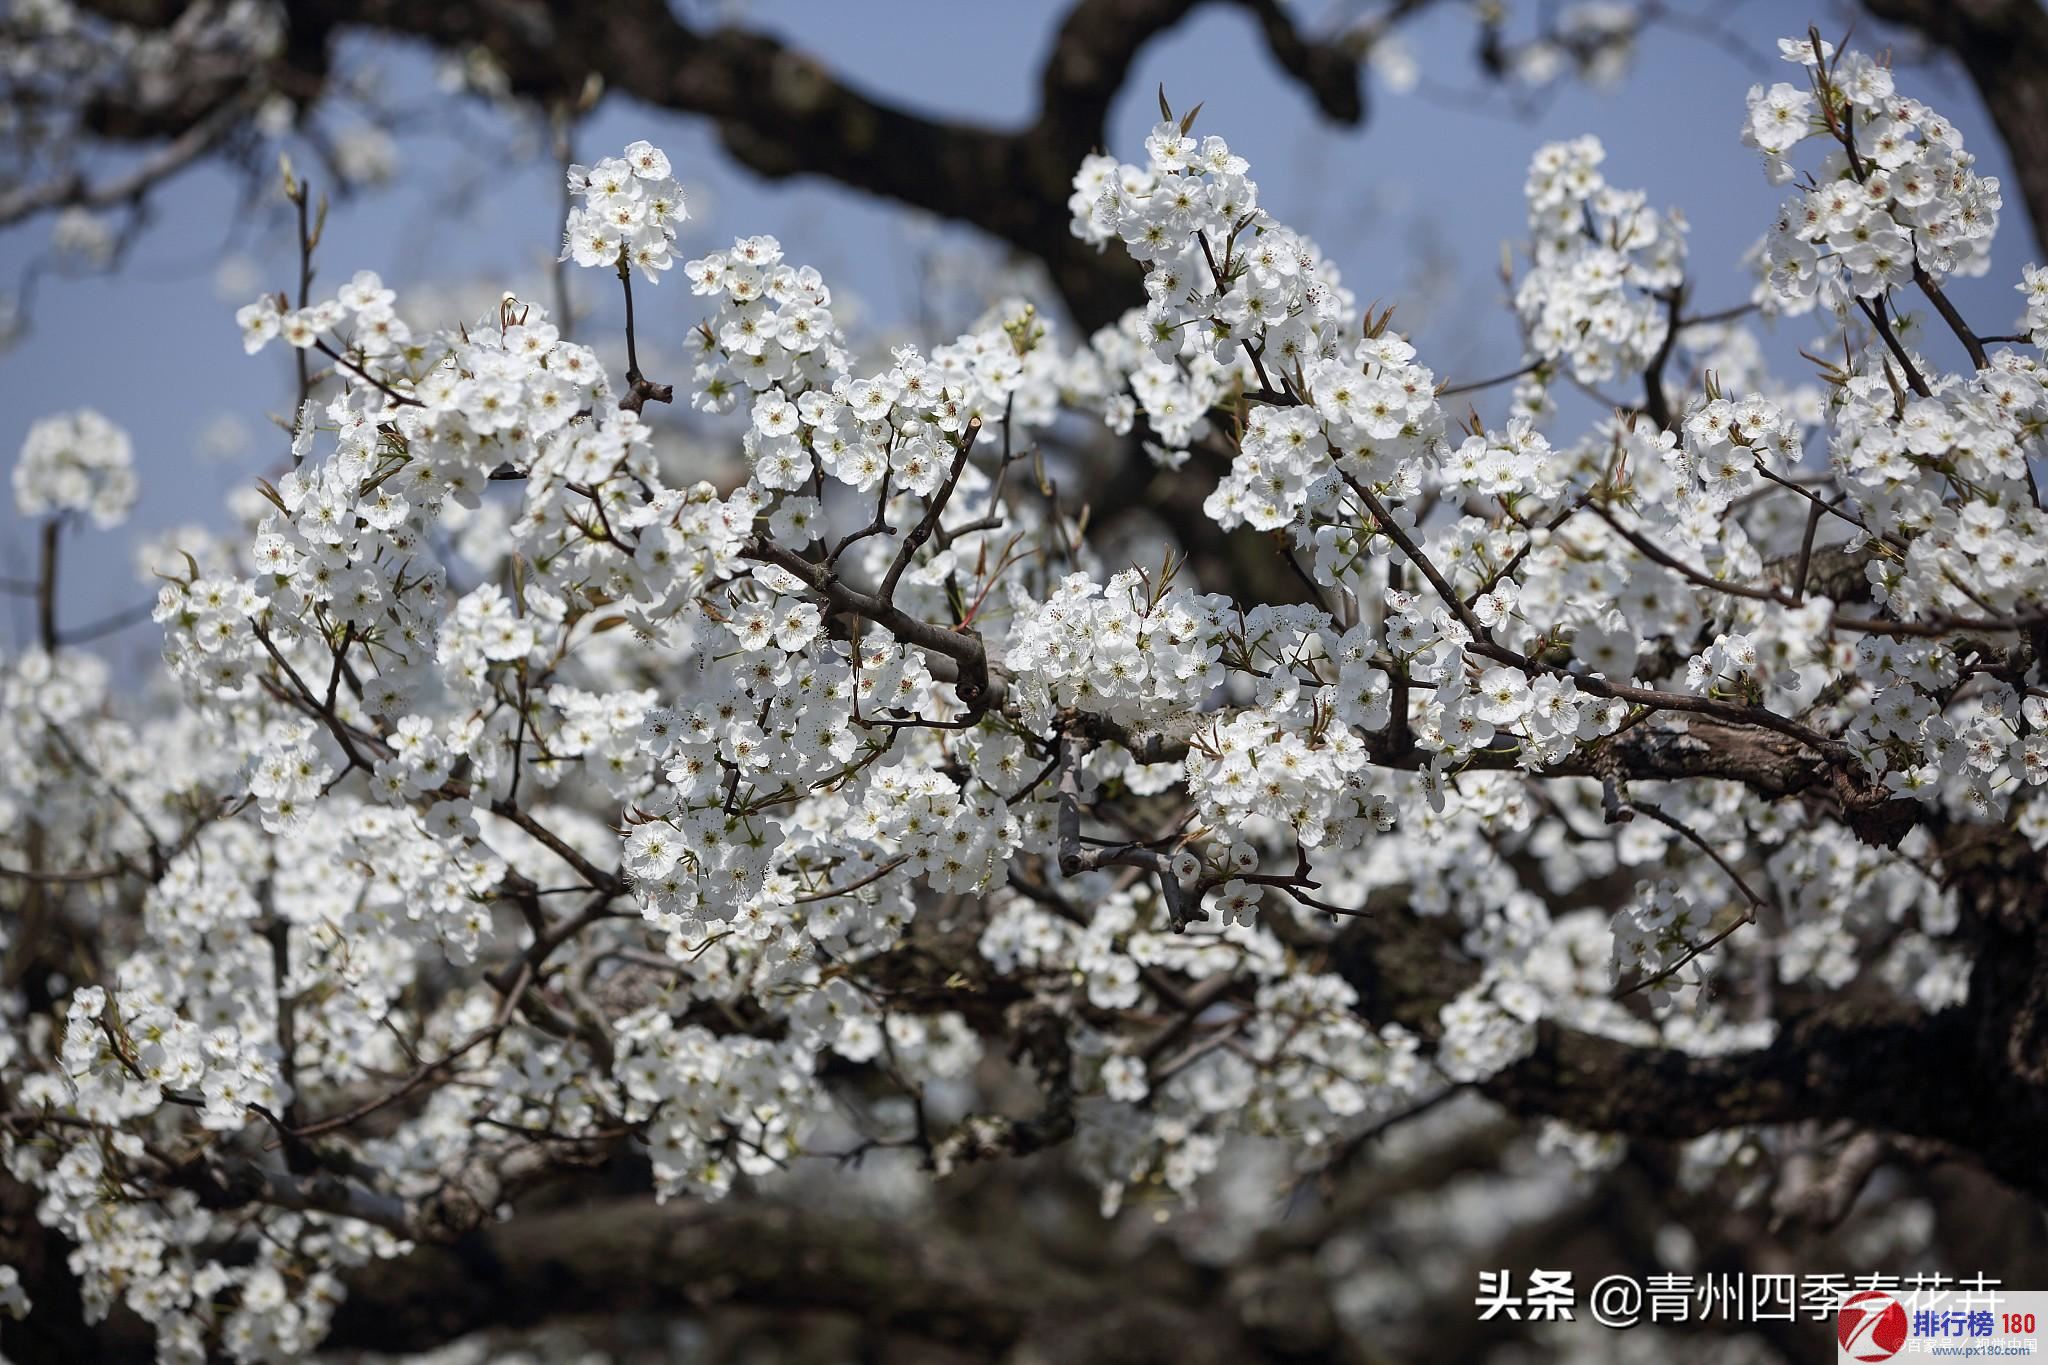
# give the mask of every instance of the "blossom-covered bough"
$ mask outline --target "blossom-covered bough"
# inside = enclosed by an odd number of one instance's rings
[[[1558,1124],[1587,1163],[1613,1160],[1621,1138],[1726,1136],[1702,1161],[1773,1150],[1777,1126],[1821,1118],[1970,1159],[2038,1196],[2048,1135],[2048,687],[2048,527],[2030,466],[2047,412],[2048,273],[2027,271],[2028,338],[1977,335],[1942,292],[1951,275],[1985,270],[2000,200],[1945,119],[1895,90],[1886,67],[1808,36],[1783,45],[1798,78],[1753,93],[1744,131],[1791,194],[1762,247],[1750,306],[1696,311],[1681,219],[1605,182],[1593,139],[1545,148],[1529,171],[1529,264],[1513,295],[1527,350],[1505,428],[1488,429],[1309,243],[1268,215],[1244,161],[1165,107],[1139,165],[1091,156],[1074,182],[1073,232],[1143,264],[1147,299],[1078,347],[1029,304],[1003,305],[955,341],[862,364],[836,325],[827,283],[764,236],[680,262],[685,193],[648,143],[574,173],[564,257],[618,275],[628,310],[624,383],[521,299],[449,332],[413,334],[373,273],[324,300],[264,297],[238,315],[250,351],[278,339],[332,368],[305,381],[290,472],[263,486],[248,540],[165,566],[165,704],[130,706],[45,610],[41,646],[5,661],[0,893],[10,908],[0,1104],[7,1169],[70,1252],[86,1316],[138,1316],[166,1359],[284,1359],[330,1344],[419,1346],[498,1319],[460,1248],[488,1239],[495,1280],[584,1312],[617,1264],[497,1221],[523,1191],[609,1162],[643,1161],[657,1197],[707,1202],[703,1224],[622,1223],[666,1248],[642,1268],[655,1297],[697,1276],[800,1277],[834,1305],[895,1293],[894,1313],[984,1312],[1017,1339],[1079,1297],[1016,1308],[927,1248],[928,1276],[884,1289],[829,1246],[799,1268],[730,1251],[793,1232],[715,1201],[829,1159],[903,1147],[936,1174],[1066,1144],[1110,1211],[1136,1185],[1188,1195],[1250,1135],[1285,1138],[1302,1170],[1352,1161],[1379,1133],[1465,1089]],[[1164,468],[1198,447],[1228,462],[1206,514],[1267,534],[1300,600],[1261,603],[1198,590],[1181,562],[1107,563],[1040,439],[1075,416],[1148,431]],[[52,603],[62,518],[116,519],[135,497],[126,439],[89,413],[36,428],[15,477],[24,511],[50,514],[43,596]],[[675,393],[744,421],[745,481],[721,488],[678,467],[642,414]],[[1815,385],[1773,382],[1742,316],[1820,313],[1831,339]],[[665,385],[639,372],[636,327],[689,328],[695,371]],[[1556,385],[1641,387],[1588,431],[1556,433]],[[1946,371],[1903,323],[1927,307],[1973,365]],[[1031,1105],[996,1105],[983,1086],[1005,1059],[1031,1080]],[[680,273],[698,307],[689,321],[644,287]]]

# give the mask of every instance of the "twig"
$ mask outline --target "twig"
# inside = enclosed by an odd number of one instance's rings
[[[40,211],[67,206],[101,209],[138,201],[150,188],[205,156],[255,104],[260,93],[255,84],[227,100],[125,174],[93,187],[76,172],[35,186],[20,187],[0,197],[0,226],[7,226]]]
[[[1644,414],[1650,417],[1661,430],[1671,427],[1672,414],[1663,379],[1663,373],[1675,348],[1680,329],[1679,313],[1683,298],[1683,288],[1674,288],[1665,296],[1667,329],[1658,349],[1649,362],[1644,373],[1645,393]]]
[[[1188,907],[1184,890],[1172,869],[1170,856],[1159,850],[1132,844],[1095,848],[1082,848],[1078,766],[1084,750],[1084,740],[1064,732],[1059,739],[1059,778],[1057,783],[1059,864],[1062,875],[1071,878],[1112,865],[1131,866],[1155,873],[1173,930],[1179,934],[1193,921],[1199,907]]]
[[[1606,505],[1597,502],[1590,505],[1593,511],[1642,555],[1699,587],[1746,599],[1768,602],[1789,607],[1799,605],[1795,599],[1775,588],[1758,588],[1717,578],[1665,552],[1646,536],[1623,525]]]
[[[1261,353],[1248,337],[1240,339],[1242,348],[1252,364],[1262,387],[1256,396],[1265,401],[1283,405],[1298,402],[1292,395],[1275,390],[1264,367]],[[1229,289],[1223,269],[1219,267],[1205,232],[1197,232],[1196,237],[1213,279],[1216,293],[1220,296]]]
[[[305,182],[294,180],[291,190],[292,201],[295,207],[300,266],[297,306],[302,311],[309,306],[313,269],[312,262],[314,241],[309,223],[310,186]],[[297,426],[305,417],[305,409],[311,395],[312,381],[308,351],[304,348],[294,348],[297,379],[297,400],[293,409],[293,459],[295,468],[301,461],[297,438]],[[325,217],[323,202],[323,226]]]
[[[63,514],[52,515],[42,526],[40,541],[40,569],[37,581],[37,607],[38,637],[44,651],[54,653],[61,643],[57,622],[57,598],[60,536]]]
[[[978,634],[963,630],[950,630],[925,621],[845,582],[830,565],[815,562],[758,536],[740,551],[743,558],[776,565],[801,579],[834,610],[882,625],[900,641],[952,660],[959,667],[955,689],[972,714],[979,716],[997,703],[1000,694],[991,677],[985,646]]]
[[[1917,396],[1924,398],[1931,397],[1931,390],[1892,331],[1883,311],[1882,296],[1874,303],[1869,299],[1859,297],[1856,302],[1876,330],[1879,337],[1902,368],[1909,386]]]
[[[794,899],[795,903],[801,904],[818,902],[850,894],[883,879],[903,865],[909,859],[907,854],[886,862],[867,875],[843,886],[830,886],[823,889],[798,895]]]
[[[1841,499],[1831,502],[1823,499],[1811,490],[1792,480],[1774,473],[1759,460],[1756,465],[1757,473],[1767,481],[1785,488],[1806,499],[1824,513],[1832,515],[1848,524],[1868,533],[1868,525],[1859,517],[1841,509]]]
[[[1740,928],[1755,922],[1755,910],[1750,906],[1729,926],[1701,944],[1690,948],[1671,966],[1630,986],[1617,991],[1612,998],[1620,1000],[1655,986],[1669,979],[1686,966],[1716,947]]]
[[[1542,673],[1571,678],[1579,689],[1595,696],[1653,708],[1707,715],[1733,723],[1766,727],[1803,742],[1838,764],[1854,764],[1854,755],[1841,740],[1830,738],[1764,707],[1618,684],[1597,675],[1576,675],[1565,669],[1544,664],[1487,638],[1472,610],[1455,592],[1406,531],[1393,523],[1380,501],[1347,473],[1342,477],[1363,499],[1382,529],[1424,574],[1443,601],[1450,607],[1473,638],[1468,651],[1518,668],[1528,674]]]
[[[573,118],[566,107],[557,106],[553,112],[554,149],[558,166],[558,178],[561,195],[558,222],[566,221],[575,197],[569,186],[568,176],[573,157]],[[573,323],[570,293],[570,260],[562,252],[551,252],[555,257],[553,268],[553,283],[556,316],[554,320],[560,340],[570,341]]]
[[[1381,1118],[1347,1139],[1337,1150],[1323,1168],[1324,1175],[1341,1173],[1369,1146],[1394,1128],[1433,1111],[1464,1092],[1469,1086],[1465,1083],[1453,1083],[1426,1098]]]
[[[331,347],[324,339],[315,338],[314,348],[382,392],[399,406],[424,406],[421,400],[401,393],[385,381],[378,378]]]
[[[1446,385],[1437,390],[1437,397],[1442,398],[1482,390],[1519,379],[1542,370],[1547,362],[1541,357],[1511,371],[1485,379]]]
[[[1632,808],[1671,828],[1696,846],[1721,868],[1749,903],[1752,911],[1764,908],[1767,903],[1755,892],[1734,867],[1695,830],[1654,803],[1637,800],[1628,803]]]
[[[1922,621],[1894,621],[1836,614],[1829,619],[1831,628],[1908,638],[1932,638],[1964,632],[2030,631],[2048,624],[2048,610],[2013,617],[1992,618],[1937,615]]]
[[[673,399],[673,386],[649,382],[640,370],[637,354],[637,344],[630,260],[626,245],[622,244],[617,268],[623,291],[625,308],[625,336],[628,353],[627,378],[630,392],[618,403],[621,409],[639,413],[648,400],[669,404]]]
[[[1443,602],[1451,609],[1476,642],[1487,640],[1486,633],[1471,607],[1456,593],[1420,547],[1402,526],[1397,525],[1388,510],[1375,495],[1348,472],[1343,472],[1342,477],[1364,502],[1381,531],[1388,536],[1425,577]]]
[[[68,645],[87,642],[117,633],[150,618],[157,604],[152,601],[135,605],[83,626],[61,632],[61,642]]]
[[[1962,343],[1968,353],[1975,368],[1980,371],[1988,367],[1989,361],[1982,340],[1975,335],[1936,281],[1929,274],[1915,256],[1913,280]]]
[[[1827,509],[1827,505],[1816,498],[1810,505],[1795,569],[1793,594],[1796,603],[1804,603],[1806,588],[1817,531],[1822,516]]]
[[[1632,808],[1667,826],[1695,845],[1723,871],[1748,902],[1741,915],[1726,928],[1698,945],[1689,948],[1678,960],[1659,972],[1616,992],[1613,998],[1619,1000],[1660,984],[1720,944],[1741,928],[1756,921],[1758,913],[1767,905],[1729,861],[1690,826],[1651,802],[1630,802]]]
[[[955,457],[943,482],[930,498],[924,515],[903,540],[876,594],[883,604],[892,604],[896,587],[914,555],[930,538],[952,494],[982,428],[982,420],[978,415],[971,418],[957,440]]]

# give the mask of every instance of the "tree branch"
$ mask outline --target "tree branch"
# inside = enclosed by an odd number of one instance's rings
[[[969,1350],[975,1358],[1223,1364],[1269,1358],[1224,1301],[1189,1274],[1177,1288],[1100,1282],[1039,1252],[1025,1236],[967,1239],[922,1221],[851,1217],[736,1198],[709,1206],[641,1200],[583,1204],[486,1226],[456,1247],[426,1247],[402,1259],[371,1264],[353,1275],[324,1350],[420,1351],[483,1328],[522,1328],[565,1315],[671,1314],[684,1304],[699,1312],[725,1304],[847,1315],[925,1340]]]
[[[289,41],[264,82],[305,102],[326,88],[331,43],[350,29],[416,38],[449,50],[481,48],[501,67],[512,92],[547,105],[577,100],[590,77],[649,106],[710,118],[731,155],[762,177],[817,175],[977,227],[1045,263],[1074,317],[1089,331],[1115,320],[1135,291],[1139,271],[1122,253],[1098,253],[1071,236],[1065,203],[1080,156],[1105,142],[1108,110],[1142,47],[1199,8],[1205,0],[1076,0],[1062,22],[1040,80],[1043,102],[1033,122],[1016,132],[925,117],[860,91],[810,56],[767,35],[731,27],[695,28],[660,0],[620,0],[596,23],[586,7],[563,0],[516,6],[468,0],[423,6],[408,0],[285,0]],[[211,84],[163,110],[124,107],[96,121],[103,132],[175,139],[145,175],[128,179],[96,196],[114,201],[131,196],[200,156],[250,111],[230,96],[250,79],[244,71],[213,71],[193,78]],[[1330,119],[1356,125],[1366,113],[1358,57],[1350,45],[1307,39],[1278,0],[1228,0],[1254,17],[1271,55]],[[90,0],[87,6],[122,22],[161,27],[174,23],[182,6],[121,0]],[[78,200],[79,185],[43,186],[19,212]]]
[[[160,183],[180,173],[216,149],[254,111],[258,102],[251,88],[219,100],[167,142],[125,172],[94,185],[77,172],[35,184],[19,186],[0,196],[0,228],[41,212],[75,206],[93,210],[114,208],[137,201]]]

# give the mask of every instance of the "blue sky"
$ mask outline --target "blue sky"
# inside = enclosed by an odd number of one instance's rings
[[[1163,82],[1178,108],[1204,103],[1200,123],[1250,159],[1268,211],[1316,238],[1363,300],[1390,301],[1437,374],[1457,381],[1511,369],[1521,356],[1497,275],[1502,243],[1523,235],[1521,184],[1530,155],[1545,142],[1593,131],[1607,145],[1606,177],[1687,214],[1697,307],[1706,311],[1742,301],[1748,286],[1737,266],[1781,198],[1736,138],[1748,85],[1796,77],[1776,59],[1774,39],[1829,15],[1770,0],[1709,6],[1678,0],[1740,38],[1751,59],[1693,29],[1654,28],[1621,81],[1595,90],[1569,83],[1522,109],[1477,74],[1468,8],[1440,5],[1400,33],[1422,68],[1422,86],[1404,95],[1371,81],[1371,115],[1362,129],[1331,128],[1268,58],[1252,20],[1234,7],[1211,6],[1145,50],[1112,114],[1112,151],[1132,160],[1156,113],[1155,88]],[[82,624],[146,599],[131,570],[134,539],[175,524],[221,524],[224,497],[275,462],[285,441],[265,417],[290,405],[289,360],[275,350],[245,358],[231,316],[238,302],[293,280],[294,246],[279,215],[243,216],[239,182],[210,168],[173,183],[155,202],[155,219],[115,275],[43,279],[25,341],[0,357],[0,448],[10,462],[31,422],[47,413],[92,405],[132,433],[143,499],[127,527],[71,533],[61,606],[65,621]],[[400,171],[393,186],[336,203],[319,256],[318,292],[365,268],[380,271],[405,306],[409,289],[438,283],[533,290],[559,242],[559,177],[550,160],[509,158],[507,123],[473,103],[459,121],[436,117],[399,139]],[[578,130],[577,154],[593,159],[644,136],[667,148],[694,206],[681,243],[690,256],[754,231],[777,234],[792,259],[814,264],[878,326],[911,324],[925,259],[986,250],[980,238],[819,180],[762,183],[725,161],[707,124],[611,98]],[[1012,126],[1032,117],[1038,69],[1064,0],[754,1],[740,19],[805,47],[846,80],[922,111]],[[1981,332],[2005,331],[2020,312],[2013,286],[2034,248],[2011,184],[1992,274],[1950,291]],[[1950,115],[1989,174],[2005,174],[2004,152],[1967,82],[1945,64],[1902,69],[1899,86]],[[393,103],[440,110],[431,60],[410,46],[365,46]],[[642,350],[677,346],[698,310],[678,280],[642,302]],[[10,497],[0,518],[0,576],[32,574],[35,529],[14,516]],[[0,283],[48,247],[50,223],[42,219],[0,235]],[[154,628],[146,623],[105,642],[113,657],[141,662],[155,653]],[[1811,322],[1792,321],[1766,344],[1789,378]],[[247,454],[226,460],[201,453],[225,419],[250,436]],[[17,601],[0,618],[0,639],[10,649],[27,641],[32,614]],[[223,298],[222,263],[256,285]],[[577,272],[578,291],[609,290],[600,272]],[[582,334],[602,346],[616,333],[601,318]]]

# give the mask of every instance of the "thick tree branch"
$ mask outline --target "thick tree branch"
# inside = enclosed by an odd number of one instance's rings
[[[1074,316],[1088,330],[1115,320],[1135,292],[1138,270],[1122,253],[1098,253],[1071,236],[1065,202],[1080,155],[1104,143],[1107,114],[1141,48],[1201,6],[1204,0],[1077,0],[1062,23],[1040,81],[1045,101],[1029,126],[1012,131],[924,117],[855,88],[810,56],[766,35],[730,27],[696,28],[659,0],[621,0],[596,23],[587,7],[562,0],[520,5],[471,0],[425,6],[406,0],[286,0],[289,40],[264,79],[273,87],[308,101],[325,89],[331,43],[349,30],[416,38],[447,50],[480,48],[498,62],[513,92],[548,105],[574,101],[591,77],[649,106],[711,118],[729,152],[750,170],[770,178],[817,175],[977,227],[1045,263]],[[1358,58],[1347,46],[1305,38],[1278,0],[1229,0],[1255,17],[1271,54],[1333,120],[1355,125],[1366,112]],[[230,104],[245,71],[201,71],[189,96],[162,110],[110,109],[92,121],[99,133],[129,138],[173,138],[179,163],[196,158],[247,110]],[[159,27],[174,21],[181,6],[119,0],[93,0],[90,6],[119,21]],[[39,190],[37,198],[67,203],[81,188],[64,183]]]
[[[1057,33],[1041,77],[1041,111],[1032,135],[1070,164],[1100,146],[1109,111],[1144,46],[1200,7],[1204,0],[1084,0],[1070,8]],[[1361,123],[1366,111],[1357,56],[1338,45],[1305,39],[1279,0],[1231,0],[1257,20],[1271,54],[1284,70],[1305,88],[1325,116],[1345,126]]]
[[[258,102],[247,87],[219,100],[160,147],[123,172],[96,183],[77,172],[15,188],[0,196],[0,228],[41,212],[73,206],[94,210],[117,208],[138,201],[154,188],[213,152],[253,112]]]
[[[1480,1083],[1479,1090],[1517,1114],[1553,1116],[1584,1129],[1656,1140],[1681,1140],[1740,1125],[1848,1119],[1863,1127],[1941,1142],[1971,1155],[2008,1184],[2039,1197],[2048,1194],[2048,1170],[2039,1159],[2048,1134],[2048,972],[2038,891],[2042,858],[2015,836],[1977,842],[1944,862],[1978,934],[1983,936],[1968,1002],[1933,1015],[1890,1001],[1832,997],[1784,1013],[1772,1043],[1762,1048],[1702,1057],[1670,1048],[1642,1048],[1544,1020],[1531,1055]],[[1481,972],[1438,923],[1399,910],[1405,890],[1376,892],[1376,915],[1347,922],[1335,945],[1334,966],[1356,988],[1375,1022],[1395,1021],[1433,1038],[1439,1032],[1438,1011]]]
[[[1225,1363],[1269,1358],[1259,1342],[1192,1275],[1169,1287],[1097,1281],[1038,1253],[1026,1237],[965,1239],[921,1222],[852,1217],[737,1199],[709,1206],[624,1201],[524,1216],[485,1228],[455,1247],[426,1247],[403,1259],[371,1265],[354,1276],[325,1348],[416,1352],[483,1328],[521,1328],[557,1317],[651,1313],[752,1304],[783,1312],[833,1312],[972,1353],[971,1359]]]

